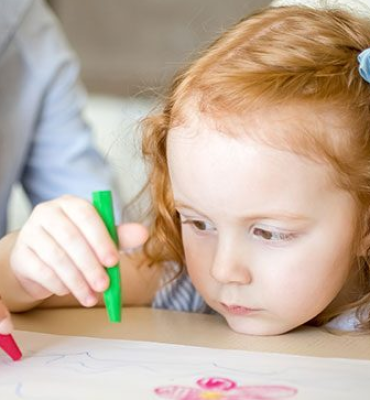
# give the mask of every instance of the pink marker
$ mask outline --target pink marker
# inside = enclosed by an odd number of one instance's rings
[[[22,356],[22,354],[19,348],[11,334],[7,334],[7,335],[0,334],[0,348],[1,348],[15,361],[19,360]]]

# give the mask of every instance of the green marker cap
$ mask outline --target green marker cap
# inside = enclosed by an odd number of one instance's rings
[[[121,290],[121,280],[119,264],[115,265],[115,266],[107,268],[107,272],[109,277],[110,283],[108,288],[104,293],[104,299],[106,306],[108,315],[110,322],[120,322],[121,320],[122,297]],[[114,217],[112,195],[110,191],[95,191],[92,195],[93,204],[103,221],[108,231],[116,246],[118,246],[118,237],[115,224]]]

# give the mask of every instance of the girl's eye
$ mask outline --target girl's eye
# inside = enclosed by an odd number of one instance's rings
[[[270,230],[256,227],[258,228],[253,228],[253,235],[263,240],[273,242],[282,241],[286,241],[291,240],[295,238],[295,235],[292,233],[286,233],[279,231]]]
[[[181,218],[181,222],[182,224],[186,224],[192,226],[195,230],[203,232],[212,231],[216,230],[216,228],[209,222],[202,220],[189,219]]]
[[[211,224],[205,221],[197,220],[192,220],[194,221],[189,221],[197,230],[202,231],[206,231],[213,230],[214,228]]]

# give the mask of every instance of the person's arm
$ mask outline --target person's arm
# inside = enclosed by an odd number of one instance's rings
[[[23,28],[19,29],[18,39],[28,70],[26,78],[37,88],[38,117],[35,121],[33,135],[21,177],[21,182],[33,206],[43,202],[66,194],[70,194],[89,199],[92,191],[112,189],[117,201],[118,191],[108,164],[94,146],[91,130],[83,116],[86,99],[86,95],[79,79],[79,64],[64,35],[56,18],[43,2],[34,2],[23,23]]]
[[[0,242],[0,291],[4,302],[12,312],[25,311],[39,305],[45,307],[55,307],[83,305],[89,307],[102,304],[101,293],[105,291],[109,284],[108,277],[103,265],[115,265],[121,257],[121,270],[123,285],[123,300],[125,305],[149,305],[158,287],[161,272],[160,268],[149,268],[143,257],[129,257],[120,255],[102,221],[93,206],[85,200],[70,196],[65,196],[56,200],[44,203],[35,208],[29,219],[18,233],[13,233],[3,238]],[[136,247],[146,241],[147,233],[145,228],[137,224],[120,225],[119,234],[121,249]]]

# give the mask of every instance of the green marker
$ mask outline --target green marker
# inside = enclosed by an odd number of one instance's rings
[[[104,298],[110,322],[121,322],[121,306],[122,308],[121,284],[119,264],[115,265],[115,266],[107,268],[107,272],[110,280],[109,288],[104,292]],[[110,191],[97,191],[92,194],[93,204],[103,221],[111,237],[118,247],[118,238],[114,218],[112,196]]]

